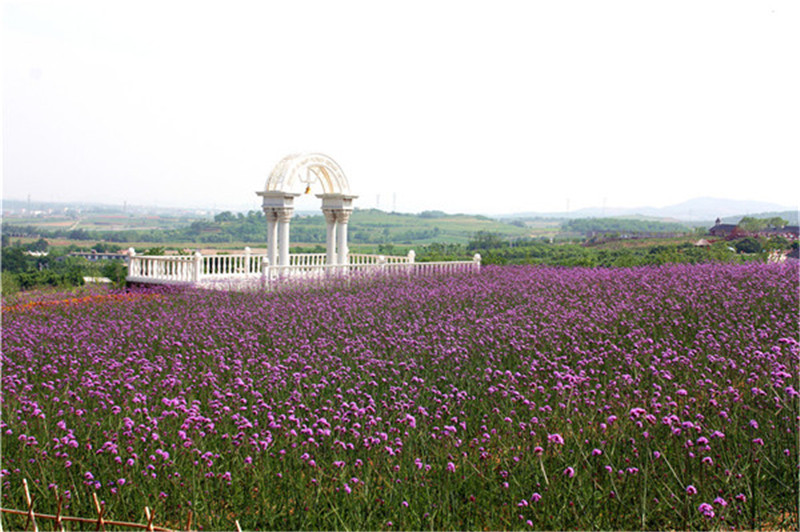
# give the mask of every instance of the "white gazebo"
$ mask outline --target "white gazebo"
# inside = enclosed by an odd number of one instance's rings
[[[389,256],[348,253],[348,225],[356,196],[351,193],[348,181],[338,164],[329,157],[319,153],[303,153],[284,157],[270,173],[263,191],[256,192],[262,199],[262,208],[267,220],[267,254],[254,254],[248,246],[242,254],[182,255],[150,256],[136,254],[132,248],[128,253],[128,281],[133,283],[187,285],[205,288],[228,289],[272,289],[294,280],[302,284],[315,281],[325,282],[330,279],[368,277],[378,274],[453,274],[463,272],[479,272],[481,257],[477,253],[471,261],[453,261],[416,263],[413,249],[405,256]],[[321,199],[321,208],[326,220],[327,253],[289,253],[291,220],[294,210],[294,199],[304,193],[309,193],[315,188],[323,191],[315,196]]]
[[[294,208],[294,199],[302,193],[294,191],[299,188],[308,194],[315,186],[321,187],[323,193],[315,195],[322,200],[321,209],[325,216],[327,226],[326,243],[326,265],[345,265],[349,263],[348,236],[348,222],[353,209],[353,202],[358,196],[351,194],[348,181],[340,167],[332,158],[320,153],[303,153],[286,156],[277,164],[268,177],[264,190],[256,193],[262,197],[262,208],[267,220],[267,259],[271,265],[289,266],[290,223]]]

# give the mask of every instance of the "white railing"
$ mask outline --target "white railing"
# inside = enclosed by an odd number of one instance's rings
[[[393,264],[406,264],[414,261],[413,255],[401,256],[391,256],[362,254],[350,254],[349,256],[349,264],[358,266],[359,265]]]
[[[471,261],[416,262],[413,249],[407,256],[392,256],[357,254],[350,254],[347,264],[337,265],[326,264],[326,254],[292,254],[287,266],[270,265],[265,255],[252,253],[247,247],[244,254],[202,256],[199,252],[189,256],[141,256],[129,249],[128,275],[127,280],[131,282],[161,284],[190,284],[233,288],[237,285],[250,285],[266,287],[291,280],[304,281],[333,279],[345,277],[366,278],[381,274],[424,275],[440,274],[475,273],[480,271],[481,259],[477,253]]]
[[[202,256],[202,262],[201,277],[228,277],[234,275],[244,275],[259,274],[261,271],[261,264],[266,255],[251,254],[246,251],[244,254],[216,255]]]
[[[289,254],[289,266],[322,266],[326,265],[327,255],[318,253],[301,253],[297,254]]]
[[[128,267],[128,281],[137,282],[162,282],[170,284],[188,283],[197,282],[197,262],[194,256],[130,256]]]

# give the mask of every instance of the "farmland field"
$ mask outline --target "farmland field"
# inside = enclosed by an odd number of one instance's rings
[[[485,267],[479,275],[384,280],[313,290],[295,290],[269,294],[147,290],[4,307],[2,338],[2,508],[24,508],[23,478],[31,485],[38,512],[56,513],[54,490],[65,495],[64,515],[93,516],[92,492],[105,502],[107,519],[142,521],[144,505],[155,510],[157,524],[182,527],[191,509],[196,527],[231,530],[236,519],[244,529],[743,529],[798,528],[798,422],[799,418],[798,268],[795,264],[687,265],[617,269]],[[16,517],[2,516],[6,528],[23,526]]]

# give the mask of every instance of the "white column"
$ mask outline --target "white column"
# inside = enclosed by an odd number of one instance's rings
[[[278,222],[278,238],[279,266],[289,266],[289,248],[290,222],[293,210],[292,208],[288,207],[276,209]]]
[[[352,211],[343,209],[336,211],[337,224],[336,228],[337,242],[337,263],[340,265],[345,265],[349,263],[348,255],[349,251],[347,242],[348,238],[348,232],[347,234],[349,218]]]
[[[336,212],[331,209],[323,209],[326,221],[326,244],[327,250],[326,264],[331,265],[335,265],[337,260],[336,251],[337,225]]]
[[[264,211],[267,222],[267,257],[271,265],[277,264],[276,258],[278,246],[277,214],[273,208],[266,208],[265,206]]]
[[[270,263],[268,257],[263,257],[261,264],[261,277],[262,287],[266,288],[269,282],[269,273]]]

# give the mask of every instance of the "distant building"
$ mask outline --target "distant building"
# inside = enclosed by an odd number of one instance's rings
[[[717,218],[713,227],[709,229],[709,234],[712,236],[725,238],[730,236],[734,236],[739,230],[737,224],[723,224],[720,218]]]
[[[770,227],[757,231],[752,232],[743,230],[735,224],[722,224],[720,218],[717,218],[713,227],[709,229],[709,234],[716,237],[727,238],[751,236],[756,236],[768,238],[776,236],[780,236],[790,240],[797,240],[800,236],[800,227],[796,226],[785,226],[780,228]]]
[[[764,236],[768,237],[777,236],[781,236],[790,240],[792,240],[800,238],[800,226],[786,226],[781,228],[766,228],[763,230],[758,232],[758,236]]]
[[[128,251],[118,252],[99,252],[94,250],[89,252],[73,252],[69,253],[69,256],[80,257],[92,262],[103,261],[111,261],[115,260],[120,261],[128,261]]]

